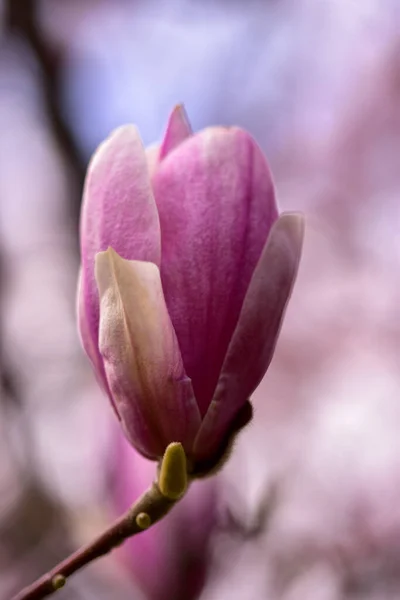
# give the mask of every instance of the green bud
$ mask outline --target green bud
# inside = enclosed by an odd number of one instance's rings
[[[146,513],[144,512],[140,512],[136,517],[136,523],[141,529],[145,529],[149,528],[151,524],[151,520],[150,516]]]
[[[170,500],[177,500],[183,496],[186,491],[188,486],[186,456],[182,444],[178,442],[172,442],[166,449],[162,461],[159,476],[158,485],[160,490],[163,495]]]
[[[56,574],[52,579],[52,586],[54,590],[57,590],[63,587],[65,587],[64,586],[66,582],[66,578],[65,576],[61,574]]]

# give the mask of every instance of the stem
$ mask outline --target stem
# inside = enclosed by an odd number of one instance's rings
[[[139,533],[149,526],[154,524],[168,513],[178,500],[169,498],[162,494],[157,483],[154,484],[143,494],[131,508],[103,533],[93,541],[75,552],[46,574],[12,598],[12,600],[39,600],[50,595],[65,584],[66,578],[96,559],[106,554],[119,545],[127,538]]]

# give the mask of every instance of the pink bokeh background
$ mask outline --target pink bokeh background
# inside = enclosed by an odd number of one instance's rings
[[[400,435],[400,316],[399,312],[400,220],[400,72],[399,49],[400,4],[395,0],[333,0],[167,1],[91,0],[20,2],[1,3],[0,49],[0,288],[1,292],[0,495],[0,600],[4,600],[102,529],[142,492],[156,466],[138,458],[122,439],[112,410],[96,385],[76,333],[75,294],[78,265],[78,215],[84,169],[97,144],[117,125],[135,121],[146,144],[160,139],[171,106],[184,101],[195,130],[211,124],[235,124],[247,128],[262,146],[271,164],[281,209],[304,211],[307,221],[304,255],[272,366],[254,396],[255,421],[243,432],[224,471],[213,480],[197,483],[183,505],[168,520],[71,579],[59,599],[130,598],[296,600],[394,600],[400,597]]]

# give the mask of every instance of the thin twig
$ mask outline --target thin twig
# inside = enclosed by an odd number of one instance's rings
[[[25,588],[11,600],[40,600],[50,595],[65,584],[68,577],[94,560],[106,554],[122,543],[125,539],[141,532],[158,521],[168,513],[177,501],[168,498],[162,494],[157,483],[154,483],[138,500],[129,510],[95,540],[77,551],[31,585]]]

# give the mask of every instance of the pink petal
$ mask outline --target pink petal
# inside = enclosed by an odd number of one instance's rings
[[[162,160],[174,149],[179,145],[193,133],[190,125],[189,120],[183,105],[177,105],[173,110],[169,118],[165,135],[161,146],[159,159]]]
[[[132,126],[125,126],[118,129],[100,146],[94,155],[88,169],[84,192],[81,220],[82,283],[80,309],[80,324],[84,323],[85,331],[81,332],[85,348],[99,374],[100,379],[104,379],[104,372],[99,364],[101,359],[97,349],[99,321],[99,298],[94,276],[94,260],[97,253],[111,246],[121,255],[128,259],[148,260],[160,264],[160,238],[158,214],[151,188],[146,156],[137,129]]]
[[[247,288],[272,224],[278,218],[271,176],[262,152],[247,133],[236,128],[211,128],[189,138],[168,155],[160,164],[153,179],[153,186],[160,218],[162,237],[162,256],[161,273],[166,302],[178,339],[186,372],[191,379],[201,414],[205,414],[213,396],[227,348],[236,325]]]
[[[128,438],[141,453],[151,458],[160,458],[169,442],[180,441],[189,453],[200,423],[200,417],[190,381],[184,370],[177,340],[165,304],[158,267],[154,263],[124,260],[110,248],[96,256],[96,278],[100,299],[100,320],[99,345],[110,390]]]
[[[194,452],[199,459],[212,455],[228,431],[231,422],[239,410],[249,398],[263,378],[272,359],[287,303],[289,299],[297,273],[301,253],[304,230],[304,221],[302,215],[286,213],[282,215],[274,225],[250,283],[237,326],[226,356],[214,398],[208,410],[196,440]]]

